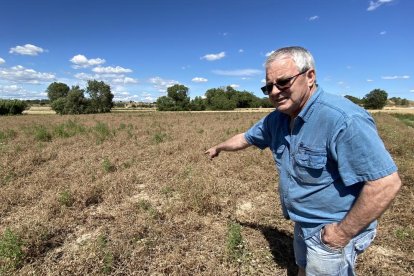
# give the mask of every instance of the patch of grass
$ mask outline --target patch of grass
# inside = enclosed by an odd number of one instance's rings
[[[402,227],[404,228],[399,228],[395,230],[395,235],[399,240],[404,241],[410,240],[414,240],[414,229],[407,227]]]
[[[138,200],[137,205],[138,209],[140,209],[148,213],[151,218],[156,219],[161,218],[161,215],[156,208],[152,206],[151,202],[150,202],[147,200],[143,199],[139,201]]]
[[[153,141],[157,144],[164,142],[168,137],[168,135],[166,133],[162,132],[158,132],[153,135]]]
[[[14,139],[17,135],[17,132],[15,130],[11,129],[7,129],[3,131],[1,129],[0,132],[0,143],[2,142],[6,142],[6,141]]]
[[[227,252],[230,259],[234,261],[239,261],[243,254],[244,245],[243,244],[243,239],[241,233],[241,225],[237,223],[232,222],[228,224],[227,239]]]
[[[58,125],[54,127],[54,134],[59,137],[66,138],[74,136],[78,134],[81,134],[86,132],[86,128],[75,120],[68,120],[68,121]]]
[[[11,230],[8,227],[0,238],[0,275],[5,274],[5,275],[12,270],[18,268],[21,264],[23,260],[24,256],[22,248],[23,244],[20,237]]]
[[[34,130],[33,128],[35,139],[38,141],[44,142],[48,142],[52,141],[52,135],[46,127],[42,125],[41,125],[34,126]]]
[[[102,163],[102,167],[105,172],[107,172],[107,173],[116,171],[116,168],[110,161],[107,157],[105,157]]]
[[[410,114],[406,113],[407,114],[395,113],[390,114],[394,117],[398,118],[401,121],[408,126],[413,127],[414,129],[414,114]]]
[[[99,235],[97,239],[98,246],[100,251],[100,253],[102,256],[102,261],[103,265],[102,269],[102,273],[106,274],[110,274],[112,271],[114,263],[114,257],[113,253],[109,250],[109,246],[108,245],[109,241],[107,237],[104,235]]]
[[[69,190],[65,190],[59,194],[58,200],[60,204],[67,207],[71,207],[73,205],[74,201],[74,200],[73,196]]]
[[[168,198],[172,197],[174,190],[171,186],[166,186],[161,189],[161,193],[167,198]]]
[[[96,143],[99,144],[103,143],[106,140],[113,136],[113,132],[110,129],[108,125],[108,124],[101,122],[98,121],[94,127],[92,129],[93,133],[94,132],[96,139]]]

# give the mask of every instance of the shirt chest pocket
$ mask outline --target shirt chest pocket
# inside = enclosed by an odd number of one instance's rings
[[[306,184],[322,184],[332,182],[333,178],[327,169],[327,161],[328,163],[327,153],[325,148],[312,148],[300,146],[297,151],[294,155],[294,171],[295,175],[301,183]]]

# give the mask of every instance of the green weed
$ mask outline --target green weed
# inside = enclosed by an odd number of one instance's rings
[[[58,125],[54,128],[54,134],[55,134],[59,137],[66,138],[74,136],[78,134],[81,134],[86,132],[86,128],[85,127],[74,120],[68,120],[68,121]]]
[[[7,129],[3,131],[0,130],[0,143],[3,142],[14,139],[17,135],[16,131],[12,129]]]
[[[392,113],[391,115],[394,117],[398,118],[401,121],[408,126],[413,127],[414,127],[414,114],[408,114]]]
[[[153,141],[157,144],[164,142],[167,139],[168,135],[166,133],[162,132],[159,132],[155,133],[153,137]]]
[[[58,200],[60,204],[67,207],[71,207],[73,205],[74,201],[74,199],[70,191],[66,190],[59,194],[59,196]]]
[[[402,227],[404,228],[399,228],[396,230],[395,231],[395,236],[400,240],[405,241],[410,240],[414,240],[414,229],[412,229],[408,227]]]
[[[0,239],[0,274],[10,272],[10,270],[14,270],[20,266],[23,260],[24,256],[22,249],[23,244],[19,236],[11,230],[7,228],[4,233]]]
[[[147,200],[143,199],[137,202],[137,208],[142,210],[148,213],[151,218],[156,219],[160,218],[160,214],[156,208],[152,206],[151,202],[150,202]]]
[[[110,162],[108,158],[105,157],[102,163],[102,167],[105,172],[107,172],[107,173],[116,171],[116,167]]]
[[[114,263],[114,257],[113,253],[109,250],[108,245],[109,242],[107,237],[103,235],[99,235],[97,239],[97,241],[100,253],[102,255],[102,259],[103,263],[102,272],[105,274],[110,274],[112,271]]]
[[[237,223],[232,222],[228,224],[227,245],[227,252],[230,259],[234,261],[239,261],[243,254],[243,239],[241,233],[241,225]]]
[[[98,121],[94,127],[92,129],[94,132],[96,139],[96,143],[99,144],[103,143],[106,140],[113,136],[113,132],[111,131],[109,127],[106,123],[100,122]]]
[[[46,142],[50,142],[52,139],[52,135],[46,127],[42,125],[41,125],[34,126],[34,130],[33,128],[35,138],[37,141]]]

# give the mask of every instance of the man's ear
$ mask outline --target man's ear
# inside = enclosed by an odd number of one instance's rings
[[[312,87],[316,82],[316,73],[314,69],[310,69],[306,74],[307,81],[307,85],[308,87]]]

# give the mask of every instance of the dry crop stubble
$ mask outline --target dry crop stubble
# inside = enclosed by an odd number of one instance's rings
[[[203,154],[206,149],[239,132],[243,132],[267,113],[170,113],[155,112],[151,113],[126,113],[76,116],[34,115],[2,118],[0,129],[4,133],[10,130],[16,134],[1,142],[0,170],[0,239],[8,228],[21,238],[23,257],[21,262],[9,272],[14,274],[85,275],[119,274],[128,275],[168,274],[177,275],[219,275],[228,274],[255,275],[291,275],[295,272],[292,247],[292,223],[282,218],[277,192],[277,176],[270,152],[251,148],[237,153],[222,153],[212,162]],[[377,114],[379,130],[398,165],[404,182],[403,190],[392,207],[381,219],[378,238],[359,263],[358,272],[362,275],[387,275],[391,273],[410,275],[412,268],[413,239],[411,222],[412,217],[413,181],[412,130],[389,115]],[[240,225],[240,250],[234,259],[227,248],[230,223]],[[38,140],[33,132],[26,130],[34,125],[42,125],[50,135],[50,140]],[[0,255],[0,266],[6,258]]]

